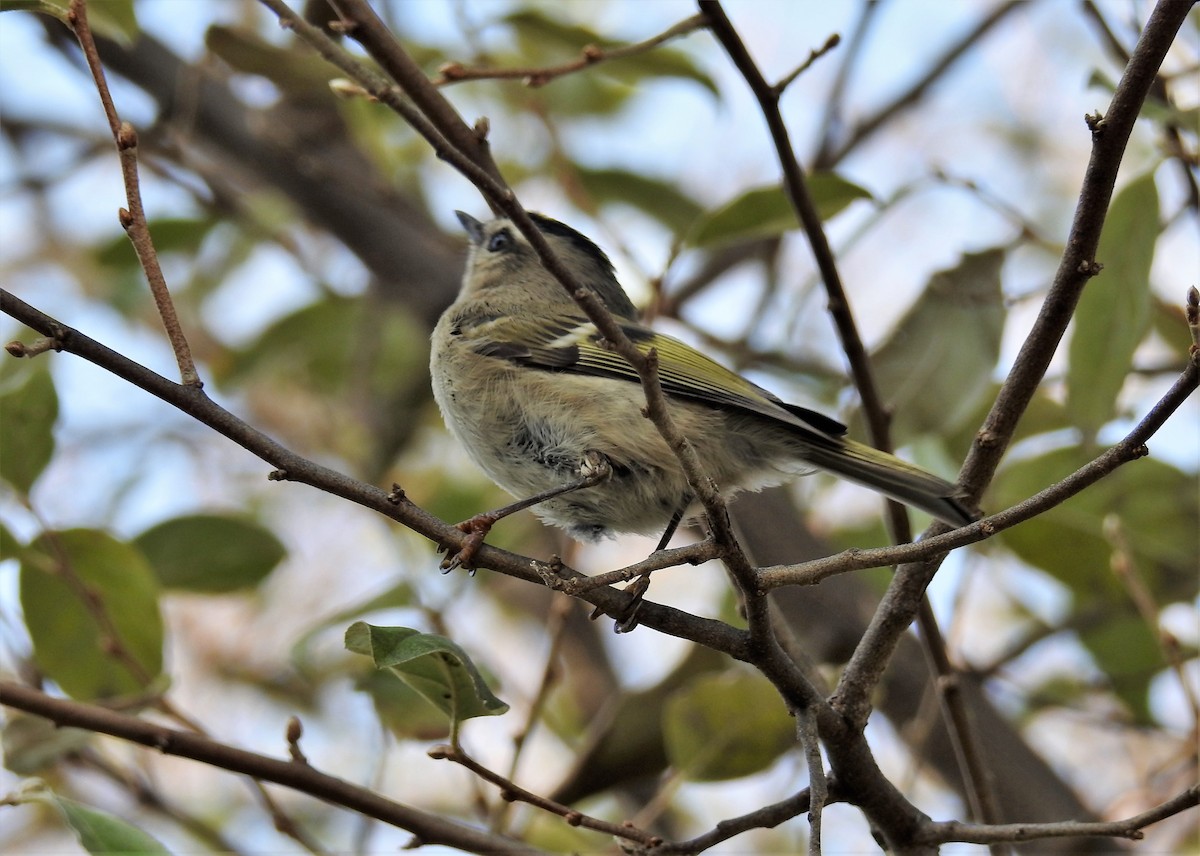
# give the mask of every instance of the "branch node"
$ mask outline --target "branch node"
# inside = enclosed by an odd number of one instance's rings
[[[135,222],[133,216],[128,209],[122,207],[118,209],[118,217],[120,224],[124,230],[128,232],[133,226]]]
[[[40,337],[31,344],[27,345],[19,340],[14,340],[6,344],[5,349],[11,356],[19,358],[23,357],[31,358],[50,350],[61,351],[61,342],[55,337]]]
[[[138,145],[138,136],[132,124],[126,121],[122,121],[118,129],[116,141],[118,149],[122,151],[136,149]]]
[[[1102,136],[1105,126],[1105,116],[1099,110],[1085,115],[1085,122],[1095,140]]]
[[[393,483],[390,492],[386,495],[386,500],[389,504],[396,505],[400,505],[406,498],[405,490],[397,483]]]
[[[303,733],[303,727],[299,718],[293,715],[288,720],[286,728],[286,738],[289,750],[289,754],[293,762],[305,766],[309,766],[309,762],[299,746],[299,741]]]
[[[1192,348],[1194,357],[1197,349],[1200,349],[1200,290],[1195,286],[1190,286],[1186,295],[1186,318],[1193,344]]]
[[[287,470],[283,469],[276,469],[269,473],[267,477],[269,481],[287,481],[289,478],[289,474]]]

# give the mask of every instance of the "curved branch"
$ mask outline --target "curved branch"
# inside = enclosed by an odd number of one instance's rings
[[[400,488],[388,492],[321,465],[296,454],[218,405],[199,388],[177,384],[36,309],[5,290],[0,288],[0,310],[52,340],[53,349],[74,354],[170,404],[278,469],[269,476],[274,480],[306,484],[375,511],[440,544],[462,546],[465,534],[408,501]],[[720,621],[696,616],[670,607],[646,601],[639,613],[640,623],[656,630],[701,644],[743,661],[749,659],[748,634]],[[484,544],[478,554],[482,566],[530,582],[543,583],[543,578],[532,559]],[[614,614],[627,607],[631,595],[609,588],[581,592],[580,598]],[[6,347],[13,356],[28,356],[28,350],[18,342]],[[567,579],[587,577],[564,567],[558,574]]]
[[[939,557],[958,547],[979,542],[1053,508],[1110,474],[1124,464],[1138,459],[1147,454],[1144,444],[1200,385],[1200,368],[1194,358],[1170,389],[1125,438],[1067,477],[1012,507],[963,527],[913,543],[863,550],[852,550],[797,565],[783,565],[759,568],[759,584],[767,590],[792,585],[813,585],[829,577],[850,571],[909,563]]]
[[[1200,786],[1193,786],[1167,801],[1143,813],[1121,821],[1105,822],[1089,822],[1071,821],[1052,823],[986,825],[966,824],[952,821],[931,823],[923,830],[920,840],[927,845],[954,842],[985,844],[1011,843],[1055,838],[1105,836],[1141,840],[1144,836],[1141,829],[1200,805]]]
[[[536,68],[498,68],[466,66],[457,62],[451,62],[439,68],[440,77],[432,82],[437,87],[471,80],[522,80],[527,87],[534,88],[541,87],[557,78],[583,70],[607,61],[617,60],[645,53],[673,39],[704,27],[707,23],[704,15],[696,15],[676,23],[658,35],[639,42],[606,48],[591,44],[584,47],[579,58],[559,65]]]
[[[414,833],[422,843],[443,844],[476,853],[519,852],[540,852],[526,844],[504,836],[486,832],[386,798],[370,790],[319,771],[306,763],[280,760],[238,748],[189,732],[169,728],[97,705],[52,697],[36,689],[8,681],[0,681],[0,704],[46,718],[61,726],[70,726],[106,734],[155,749],[165,754],[192,759],[213,766],[279,784]]]

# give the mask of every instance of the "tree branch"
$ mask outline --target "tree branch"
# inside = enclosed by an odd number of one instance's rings
[[[414,833],[422,843],[443,844],[476,853],[517,852],[541,852],[520,841],[482,831],[452,820],[390,800],[372,791],[319,771],[307,764],[281,760],[233,747],[194,733],[167,728],[137,717],[113,711],[98,705],[56,698],[30,687],[8,681],[0,681],[0,704],[46,718],[61,726],[71,726],[109,735],[156,749],[164,754],[193,759],[209,765],[273,782]]]
[[[53,349],[77,355],[182,411],[278,469],[270,475],[273,480],[303,483],[378,512],[437,543],[461,546],[466,534],[407,501],[401,489],[387,492],[299,456],[215,403],[199,388],[177,384],[34,308],[4,289],[0,289],[0,311],[53,340]],[[739,660],[749,660],[748,634],[727,624],[647,601],[639,612],[640,623],[657,630],[713,648]],[[478,554],[480,563],[501,573],[538,584],[544,582],[532,559],[484,544]],[[607,588],[582,592],[580,598],[608,612],[616,613],[628,606],[630,594]],[[6,346],[10,354],[23,355],[27,349],[18,342]],[[569,578],[585,576],[564,567],[559,575]]]

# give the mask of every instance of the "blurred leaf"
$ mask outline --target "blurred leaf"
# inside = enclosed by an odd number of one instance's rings
[[[144,271],[129,238],[122,232],[95,245],[92,252],[95,260],[107,270],[107,275],[102,277],[104,294],[110,305],[127,316],[140,312],[148,305],[150,298]],[[152,220],[148,225],[156,251],[162,256],[176,252],[187,257],[190,268],[204,240],[219,221],[211,217],[165,217]]]
[[[1180,360],[1187,360],[1192,342],[1184,310],[1181,305],[1165,301],[1155,295],[1151,295],[1152,307],[1151,321],[1155,330],[1164,342]]]
[[[739,670],[731,673],[701,676],[667,703],[663,728],[669,762],[686,778],[695,781],[712,781],[742,777],[764,769],[796,743],[795,724],[775,689],[760,675]]]
[[[455,723],[474,717],[500,715],[508,710],[508,705],[495,697],[472,661],[458,645],[444,637],[402,627],[378,627],[358,621],[346,630],[345,643],[348,650],[372,657],[377,668],[387,668],[438,708]]]
[[[1135,610],[1131,597],[1111,568],[1113,548],[1104,533],[1105,517],[1114,515],[1126,538],[1134,571],[1158,603],[1192,602],[1200,593],[1195,570],[1200,566],[1200,547],[1195,536],[1195,522],[1200,515],[1200,497],[1195,478],[1150,457],[1129,463],[1063,504],[1000,534],[1000,539],[1026,563],[1045,570],[1069,587],[1074,596],[1074,613],[1098,613],[1103,619],[1083,622],[1078,635],[1119,695],[1140,722],[1149,722],[1148,694],[1151,682],[1164,662],[1154,631]],[[992,493],[998,507],[1006,507],[1058,481],[1088,461],[1086,453],[1079,447],[1066,448],[1008,465],[998,473]]]
[[[21,552],[24,548],[20,541],[13,534],[7,526],[0,522],[0,561],[12,558],[18,558]]]
[[[783,188],[778,185],[752,189],[695,222],[687,236],[688,243],[697,247],[706,247],[741,241],[777,236],[799,228],[799,221]],[[829,220],[855,200],[873,198],[867,190],[832,173],[816,173],[808,176],[808,186],[822,220]]]
[[[593,169],[577,168],[576,175],[588,197],[600,203],[624,203],[639,209],[665,225],[677,234],[683,234],[702,212],[701,206],[671,183],[650,178],[644,175],[619,169]]]
[[[333,614],[307,630],[292,647],[291,660],[299,668],[303,669],[307,662],[309,645],[316,636],[333,626],[342,624],[349,619],[374,612],[410,606],[414,603],[415,596],[412,586],[403,580],[388,589],[361,602],[350,606]]]
[[[66,694],[78,699],[96,699],[136,693],[149,688],[162,669],[163,625],[157,602],[158,584],[141,552],[101,531],[78,529],[44,534],[22,553],[20,575],[20,601],[33,646],[34,660],[46,676],[57,683]],[[96,619],[96,610],[103,610],[125,652],[136,662],[136,668],[120,660],[113,652],[114,641]],[[87,590],[83,595],[66,580],[67,569]],[[96,605],[90,611],[81,600],[82,595]]]
[[[1106,515],[1118,516],[1140,574],[1160,603],[1194,599],[1198,588],[1195,569],[1200,566],[1200,548],[1195,529],[1200,510],[1196,478],[1151,457],[1127,464],[1071,499],[1034,519],[1001,533],[1000,538],[1026,562],[1047,571],[1070,588],[1081,605],[1100,598],[1125,600],[1125,593],[1110,571],[1111,548],[1103,530]],[[1068,447],[1007,465],[998,472],[991,494],[998,508],[1006,508],[1062,479],[1091,459],[1080,447]]]
[[[58,413],[58,400],[45,355],[40,359],[20,362],[5,360],[10,365],[16,365],[17,369],[5,370],[0,376],[0,452],[0,477],[26,496],[53,456],[55,445],[53,429]]]
[[[196,253],[211,229],[218,222],[212,218],[175,217],[154,219],[148,224],[156,250],[160,253],[179,252],[190,256]],[[123,234],[97,247],[95,257],[100,263],[113,268],[136,267],[141,270],[136,254],[128,237]]]
[[[1149,626],[1144,618],[1130,605],[1125,609],[1113,612],[1101,623],[1081,629],[1079,633],[1080,640],[1095,660],[1112,688],[1129,709],[1137,724],[1146,725],[1154,722],[1150,707],[1150,683],[1158,672],[1167,664],[1157,637],[1156,628]]]
[[[57,806],[85,849],[92,854],[137,854],[144,856],[155,854],[170,854],[169,850],[152,836],[116,816],[63,797],[51,794],[52,803]]]
[[[88,17],[90,26],[98,34],[116,41],[124,46],[128,46],[140,35],[140,29],[137,21],[134,0],[104,0],[104,2],[92,2],[88,4]]]
[[[328,87],[329,81],[340,74],[336,68],[313,52],[273,44],[254,31],[241,27],[214,25],[209,27],[205,35],[205,46],[214,54],[236,71],[266,78],[287,92],[297,95],[311,94],[322,99],[333,98]]]
[[[229,592],[257,586],[286,555],[286,550],[274,534],[254,521],[240,517],[209,515],[190,515],[165,521],[140,534],[133,542],[147,558],[161,585],[165,588],[210,593]]]
[[[97,34],[127,46],[137,37],[139,31],[135,13],[133,0],[105,0],[88,4],[87,9],[89,27]],[[0,0],[0,11],[27,11],[48,15],[68,26],[69,0]]]
[[[575,759],[572,770],[550,797],[556,801],[573,805],[598,793],[657,778],[668,764],[664,740],[665,709],[677,692],[693,683],[698,676],[729,668],[730,662],[724,655],[700,645],[692,645],[686,657],[657,684],[645,690],[621,693],[606,712],[602,727],[592,722],[593,733],[585,748]],[[573,734],[560,732],[562,739],[571,740]]]
[[[94,732],[78,728],[62,727],[45,718],[16,711],[9,711],[0,736],[5,767],[19,776],[30,776],[50,767],[63,757],[84,747],[95,737]]]
[[[871,357],[880,392],[893,414],[893,440],[901,446],[924,434],[943,436],[959,427],[978,407],[989,389],[989,381],[999,357],[1005,313],[1000,276],[1006,253],[1001,248],[965,255],[955,268],[935,273],[919,298],[898,323],[894,331]]]
[[[1030,437],[1062,430],[1071,426],[1063,404],[1053,398],[1040,388],[1034,395],[1018,423],[1010,446]],[[985,421],[999,392],[999,383],[991,383],[979,394],[974,411],[963,418],[956,431],[941,434],[952,457],[962,460],[976,437],[976,433]]]
[[[1130,370],[1135,349],[1144,336],[1150,316],[1150,270],[1160,229],[1158,195],[1152,171],[1133,180],[1117,194],[1109,210],[1096,256],[1105,269],[1086,286],[1074,317],[1067,373],[1067,409],[1090,443],[1099,429],[1115,415],[1116,400]]]
[[[292,380],[318,386],[318,391],[334,393],[341,391],[361,375],[358,349],[368,343],[374,353],[373,372],[368,379],[374,387],[385,389],[415,365],[425,366],[428,353],[427,336],[418,334],[408,315],[378,306],[365,299],[326,295],[321,299],[278,320],[242,353],[224,380],[238,380],[251,371],[267,370],[284,374]],[[367,328],[374,334],[376,322],[381,326],[381,340],[364,343]]]
[[[48,15],[66,24],[69,10],[69,0],[0,0],[0,12],[15,11],[26,11]]]

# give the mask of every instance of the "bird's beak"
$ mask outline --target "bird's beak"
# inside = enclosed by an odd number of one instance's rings
[[[477,245],[481,243],[484,229],[484,224],[465,212],[456,210],[455,213],[457,217],[467,233],[472,243]]]

